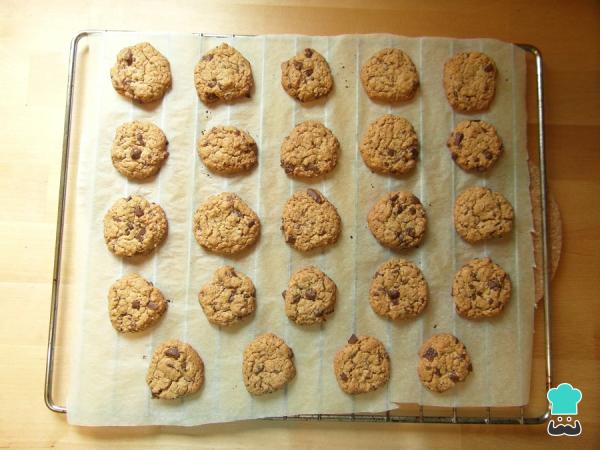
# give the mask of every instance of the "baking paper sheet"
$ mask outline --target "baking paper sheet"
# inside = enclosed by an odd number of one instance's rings
[[[193,82],[193,67],[203,53],[224,39],[183,34],[108,33],[89,36],[82,43],[84,115],[77,168],[77,237],[75,254],[80,262],[78,331],[73,335],[73,360],[68,402],[68,422],[81,425],[201,424],[304,413],[378,412],[395,408],[397,402],[441,406],[514,406],[528,403],[533,325],[533,254],[530,232],[532,227],[527,168],[524,52],[512,45],[493,40],[463,40],[435,38],[407,38],[390,35],[356,35],[317,37],[287,35],[224,38],[251,62],[255,85],[250,99],[208,107],[198,101]],[[488,112],[472,116],[495,124],[507,151],[488,175],[466,174],[451,161],[445,142],[454,125],[466,116],[454,113],[445,99],[442,83],[443,63],[460,50],[482,50],[493,58],[499,69],[496,99]],[[226,258],[204,251],[192,235],[192,213],[208,196],[224,191],[235,191],[259,214],[263,227],[259,244],[238,257]],[[104,245],[102,220],[106,211],[118,198],[139,192],[164,207],[169,221],[169,235],[164,245],[148,257],[125,260],[113,256]],[[489,321],[466,321],[455,314],[450,294],[453,275],[467,259],[489,255],[509,273],[513,284],[513,298],[501,316]],[[303,255],[285,244],[279,229],[284,202],[295,191],[311,186],[320,190],[336,205],[344,225],[338,244],[324,250]],[[395,324],[376,315],[368,304],[368,288],[377,266],[395,254],[416,262],[429,284],[430,302],[422,316]],[[415,171],[398,179],[371,173],[360,159],[358,144],[369,123],[384,113],[400,114],[412,122],[420,138],[420,159]],[[120,48],[142,41],[150,41],[171,63],[174,85],[162,101],[149,106],[136,105],[114,92],[108,73]],[[465,244],[453,230],[452,211],[455,195],[469,185],[485,185],[504,194],[515,208],[515,230],[509,237],[479,245]],[[427,210],[428,228],[424,243],[417,249],[394,253],[378,245],[366,226],[367,211],[384,192],[400,189],[414,191]],[[144,378],[154,346],[173,337],[193,344],[206,364],[206,383],[199,393],[177,401],[152,400]],[[324,179],[309,183],[290,179],[279,166],[279,146],[296,123],[309,119],[320,120],[336,134],[342,147],[338,167]],[[170,157],[156,178],[145,183],[129,182],[112,167],[109,150],[118,124],[137,119],[153,120],[168,135]],[[121,335],[112,328],[107,313],[107,289],[116,279],[133,270],[155,283],[171,301],[164,319],[152,329],[137,335]],[[351,334],[376,336],[383,341],[392,359],[390,383],[368,395],[348,396],[339,389],[332,370],[333,355]],[[231,328],[220,328],[207,322],[196,295],[218,266],[229,263],[252,278],[257,288],[257,312],[251,319]],[[294,348],[297,377],[282,391],[254,398],[245,391],[241,374],[242,350],[257,334],[273,331]],[[420,75],[420,87],[413,101],[392,106],[371,101],[364,92],[357,73],[367,58],[383,47],[399,47],[410,55]],[[338,302],[334,314],[323,326],[299,327],[286,319],[281,295],[292,271],[308,264],[320,266],[338,285]],[[475,369],[466,382],[441,395],[423,389],[416,374],[417,350],[422,341],[437,332],[452,332],[466,344]],[[211,175],[197,157],[196,142],[203,131],[220,124],[231,124],[249,131],[258,143],[259,165],[250,174],[232,177]],[[288,96],[280,86],[280,63],[306,47],[314,47],[329,61],[336,86],[326,99],[302,105]]]

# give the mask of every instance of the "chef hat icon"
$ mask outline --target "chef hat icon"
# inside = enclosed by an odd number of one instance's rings
[[[551,415],[578,415],[578,404],[582,398],[582,392],[568,383],[562,383],[558,386],[550,389],[547,394],[547,398],[551,403]]]

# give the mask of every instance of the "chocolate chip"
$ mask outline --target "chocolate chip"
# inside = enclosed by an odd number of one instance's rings
[[[430,347],[423,353],[422,357],[423,357],[429,361],[431,361],[438,355],[437,351],[432,347]]]
[[[388,156],[394,156],[395,154],[395,150],[391,148],[388,148],[387,153]]]
[[[128,232],[133,230],[134,226],[133,228],[133,224],[129,223],[127,223],[126,227]]]
[[[412,205],[409,209],[409,213],[412,215],[414,215],[416,212],[416,208],[413,206]]]
[[[459,377],[454,373],[451,373],[449,376],[449,377],[452,381],[456,383],[457,382],[459,381]]]
[[[234,133],[236,136],[240,136],[240,134],[241,134],[239,130],[236,129],[234,132]]]
[[[451,154],[452,161],[453,160],[455,161],[458,157],[457,153],[453,152]]]
[[[486,65],[484,69],[486,73],[487,71],[488,73],[493,71],[494,69],[494,68],[493,64],[489,64],[487,65]]]
[[[253,220],[252,220],[248,223],[248,227],[250,228],[254,226],[255,225],[255,221]]]
[[[415,238],[416,235],[414,229],[412,228],[408,228],[407,227],[406,232],[409,236],[409,237],[414,238]]]
[[[310,288],[308,288],[304,293],[305,298],[306,298],[309,300],[315,300],[316,298],[316,293],[314,289]]]
[[[472,364],[470,362],[467,368],[469,372],[472,372],[473,368]]]
[[[491,280],[489,280],[487,284],[488,284],[488,288],[489,288],[496,291],[501,289],[501,284],[498,280],[494,279]]]
[[[310,77],[313,73],[313,69],[309,69],[311,68],[307,69],[304,73],[306,77]]]
[[[350,344],[353,344],[357,342],[358,340],[357,336],[354,334],[352,334],[348,340],[349,345]]]
[[[206,61],[211,61],[213,58],[213,54],[207,54],[205,55],[204,55],[202,59]]]
[[[492,153],[486,150],[485,152],[484,150],[484,155],[487,160],[491,160],[493,157]]]
[[[290,358],[294,358],[294,353],[292,349],[290,347],[289,350],[289,356]]]
[[[129,67],[132,64],[133,60],[133,56],[131,50],[128,49],[125,55],[124,56],[124,60]]]
[[[397,194],[393,194],[390,198],[391,201],[393,202],[397,201],[398,197],[398,195]]]
[[[158,305],[154,302],[149,302],[147,306],[148,309],[152,310],[156,310],[158,309]]]
[[[208,81],[207,85],[209,86],[207,87],[212,87],[216,86],[217,82],[216,84],[216,81],[212,80],[210,81]]]
[[[313,54],[313,50],[309,48],[307,48],[304,50],[304,54],[307,58],[311,58]]]
[[[204,94],[206,95],[206,99],[210,101],[214,101],[218,99],[217,95],[209,92],[209,93]]]
[[[285,300],[285,297],[287,292],[285,289],[281,294],[284,300]]]
[[[315,190],[309,188],[308,190],[307,188],[307,193],[315,202],[319,204],[323,203],[323,200],[319,193]]]
[[[287,237],[286,240],[287,243],[293,244],[297,241],[296,240],[295,236],[290,235],[290,236]]]
[[[303,67],[303,63],[299,61],[294,61],[293,64],[296,69],[300,71]]]
[[[391,300],[398,299],[400,295],[399,291],[396,289],[389,289],[387,292],[388,298],[389,296]]]
[[[137,160],[141,157],[142,151],[138,148],[134,148],[131,152],[131,157],[133,160]]]
[[[181,355],[180,354],[179,350],[175,347],[170,347],[165,351],[165,355],[170,357],[177,358]]]
[[[411,158],[415,159],[417,157],[418,151],[416,146],[412,146],[407,149],[411,156]]]
[[[436,376],[440,376],[441,374],[441,373],[439,369],[440,368],[436,368],[434,369],[434,373]]]
[[[146,145],[145,144],[145,141],[142,133],[138,132],[136,136],[137,143],[142,146]]]
[[[463,133],[459,132],[458,131],[455,135],[454,140],[454,144],[459,147],[462,141],[464,136]]]
[[[340,375],[340,377],[344,382],[348,381],[348,377],[343,371]]]
[[[294,295],[291,300],[291,301],[293,304],[298,303],[301,298],[302,297],[298,294],[294,294]]]
[[[145,234],[146,230],[145,228],[141,228],[138,232],[135,237],[138,241],[142,241]]]
[[[140,217],[144,214],[143,209],[139,206],[137,204],[134,208],[134,212],[135,216]]]
[[[136,310],[140,308],[140,304],[139,300],[134,300],[132,303],[132,308],[136,309]]]

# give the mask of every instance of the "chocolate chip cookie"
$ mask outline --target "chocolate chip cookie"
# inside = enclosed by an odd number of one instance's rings
[[[326,96],[330,91],[333,85],[333,79],[329,65],[323,56],[318,52],[311,48],[306,48],[292,58],[282,63],[281,68],[282,75],[281,82],[283,89],[291,96],[303,102],[308,102]]]
[[[455,110],[466,113],[480,111],[488,109],[495,95],[497,70],[495,62],[486,54],[479,52],[463,52],[455,55],[445,63],[443,80],[446,96],[449,103]]]
[[[374,54],[362,67],[360,73],[361,80],[366,93],[372,99],[388,102],[393,102],[406,101],[413,98],[419,85],[419,78],[414,64],[408,55],[401,50],[396,48],[386,48]]]
[[[260,220],[256,214],[237,194],[225,192],[211,197],[196,210],[193,220],[193,229],[196,240],[202,247],[214,252],[224,254],[233,254],[241,251],[253,245],[258,239],[261,227]]]
[[[353,395],[374,391],[387,383],[390,376],[390,358],[382,342],[371,336],[357,336],[353,334],[349,339],[347,344],[336,353],[333,365],[335,376],[340,387],[345,393]]]
[[[459,315],[468,319],[475,319],[492,317],[498,315],[509,301],[511,297],[512,287],[509,275],[489,258],[477,258],[469,261],[456,273],[453,284],[452,293],[456,310]]]
[[[402,191],[388,193],[381,197],[373,206],[368,215],[368,226],[374,237],[383,245],[396,250],[415,247],[419,245],[423,239],[427,223],[425,211],[419,199],[413,193]]]
[[[150,389],[153,398],[171,400],[195,393],[201,388],[204,382],[204,365],[201,358],[191,345],[177,340],[169,340],[156,347],[146,377],[146,381]]]
[[[331,131],[320,122],[311,120],[299,123],[285,139],[281,147],[280,158],[281,166],[289,176],[313,178],[330,172],[337,164],[340,145],[338,140]]]
[[[329,277],[315,266],[307,266],[293,273],[289,281],[287,289],[282,294],[285,304],[285,311],[288,318],[296,323],[300,325],[310,325],[324,322],[327,316],[333,312],[335,307],[337,290],[336,285]]]
[[[113,166],[123,175],[132,180],[142,180],[152,176],[158,172],[169,155],[167,148],[168,142],[162,130],[151,122],[135,121],[121,125],[117,128],[111,152]]]
[[[327,246],[336,242],[341,232],[341,220],[336,208],[319,191],[310,188],[305,191],[298,191],[288,200],[283,210],[282,223],[282,229],[285,241],[298,250],[306,251]]]
[[[159,320],[167,309],[167,302],[159,289],[136,273],[131,273],[124,276],[113,284],[110,288],[108,294],[108,303],[109,315],[112,325],[117,331],[125,333],[142,331],[151,326]]]
[[[369,302],[374,312],[383,317],[393,320],[411,318],[420,314],[424,309],[428,300],[428,293],[427,284],[421,271],[416,265],[409,261],[397,258],[392,258],[379,266],[373,278],[369,292]]]
[[[206,316],[209,321],[214,324],[224,326],[228,326],[240,321],[253,313],[256,307],[256,294],[255,287],[252,281],[249,277],[230,266],[223,266],[216,270],[211,281],[204,285],[199,292],[199,301]]]
[[[247,132],[231,126],[217,126],[205,133],[200,139],[198,143],[198,153],[201,159],[204,163],[211,171],[222,174],[236,174],[253,168],[257,163],[257,146],[255,141]]]
[[[253,77],[250,63],[234,48],[224,43],[205,53],[195,67],[194,75],[196,88],[199,97],[206,105],[220,100],[229,101],[242,97],[249,97],[253,82]]]
[[[118,53],[116,61],[110,72],[113,87],[119,93],[140,103],[149,103],[161,99],[171,84],[171,76],[170,65],[167,59],[149,43],[145,42],[123,49]]]
[[[168,230],[168,224],[166,216],[163,210],[159,205],[150,202],[140,195],[134,195],[119,200],[109,209],[104,218],[104,238],[109,250],[118,256],[130,256],[148,254],[161,244],[167,236]]]
[[[271,333],[267,333],[257,337],[245,348],[243,356],[242,374],[244,383],[248,392],[254,395],[262,395],[274,392],[282,388],[295,377],[296,371],[293,360],[294,356],[292,349],[279,337]]]
[[[423,385],[428,389],[434,392],[440,393],[448,390],[456,385],[456,383],[464,381],[473,369],[469,355],[464,344],[451,334],[437,334],[430,337],[419,349],[418,375]]]
[[[402,117],[386,114],[370,124],[361,142],[360,151],[363,161],[372,171],[384,174],[400,175],[412,170],[417,162],[419,145],[417,135],[411,123]]]
[[[492,238],[498,238],[508,234],[512,230],[513,214],[513,208],[503,195],[486,188],[476,186],[468,188],[457,196],[454,207],[454,221],[456,230],[465,241],[473,243]]]
[[[482,172],[486,171],[493,166],[503,152],[503,144],[494,126],[486,122],[479,120],[467,120],[459,123],[455,128],[448,139],[447,143],[451,156],[455,163],[465,170]]]

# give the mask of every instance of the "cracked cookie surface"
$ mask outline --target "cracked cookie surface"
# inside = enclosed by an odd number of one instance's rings
[[[246,131],[230,126],[218,126],[212,128],[201,137],[198,143],[198,153],[204,164],[212,171],[223,174],[236,174],[250,169],[257,164],[257,146],[255,141]]]
[[[353,395],[365,393],[376,390],[388,382],[390,375],[390,358],[382,342],[371,336],[357,336],[353,334],[346,345],[336,353],[333,364],[335,376],[340,387],[345,393]]]
[[[419,85],[419,78],[414,64],[409,56],[401,50],[396,48],[385,48],[374,54],[362,67],[360,73],[361,80],[366,93],[372,99],[389,102],[407,101],[413,98]]]
[[[503,144],[494,126],[486,122],[479,120],[467,120],[459,123],[452,132],[449,137],[447,143],[451,156],[455,163],[465,170],[470,171],[478,171],[482,172],[486,171],[493,166],[503,152]]]
[[[210,282],[204,285],[199,292],[199,301],[208,320],[212,323],[217,325],[226,326],[236,323],[249,316],[255,311],[256,305],[256,294],[255,287],[252,281],[249,277],[230,266],[223,266],[216,270]]]
[[[244,349],[242,368],[243,381],[249,393],[256,395],[262,395],[274,392],[282,388],[295,377],[296,371],[293,360],[294,356],[292,349],[279,337],[271,333],[258,336]]]
[[[414,247],[420,244],[426,231],[426,218],[425,211],[419,199],[410,192],[401,191],[387,193],[380,198],[371,209],[368,215],[368,225],[373,235],[382,245],[394,249],[402,249]]]
[[[427,341],[423,343],[418,352],[419,359],[418,364],[418,376],[424,386],[431,391],[440,393],[448,390],[456,385],[456,383],[464,381],[473,369],[469,355],[464,344],[451,334],[442,333],[431,336]]]
[[[370,124],[361,142],[360,151],[363,161],[374,172],[397,175],[403,174],[414,168],[417,162],[419,147],[417,135],[411,123],[400,116],[385,114]]]
[[[427,284],[420,269],[414,263],[398,258],[392,258],[378,267],[371,284],[369,292],[369,302],[374,312],[383,317],[393,320],[410,318],[418,315],[425,309],[428,299],[428,293]]]
[[[249,97],[253,82],[253,77],[250,63],[234,48],[224,43],[205,53],[196,65],[194,73],[195,84],[198,95],[206,105],[220,100],[229,101],[242,97]]]
[[[454,207],[454,217],[455,229],[465,241],[473,243],[492,238],[498,238],[507,234],[512,230],[513,214],[513,208],[503,195],[486,188],[475,186],[466,189],[457,196]]]
[[[489,258],[475,258],[466,263],[456,274],[453,281],[452,294],[457,313],[464,318],[475,319],[492,317],[498,315],[510,300],[512,291],[512,285],[509,275]]]
[[[480,52],[463,52],[455,55],[444,64],[443,84],[448,102],[455,110],[466,113],[480,111],[488,109],[495,95],[496,85],[497,68],[493,60],[485,54]]]
[[[159,171],[169,154],[167,150],[168,142],[162,130],[154,124],[150,122],[135,121],[123,124],[117,128],[111,151],[111,157],[113,165],[120,173],[128,178],[136,180],[142,180],[154,175]]]
[[[283,211],[282,222],[282,229],[285,241],[300,251],[306,251],[327,246],[336,242],[341,232],[341,220],[336,208],[319,191],[310,188],[306,190],[294,193],[286,203]]]
[[[261,227],[260,220],[256,214],[237,194],[225,192],[220,194],[209,197],[207,201],[200,205],[194,214],[193,229],[196,240],[203,247],[214,252],[224,254],[233,254],[241,251],[253,245],[258,239]]]
[[[163,242],[168,232],[168,224],[166,216],[163,210],[159,205],[150,202],[140,195],[134,195],[127,198],[120,199],[109,209],[104,218],[104,238],[109,250],[118,256],[130,256],[148,254]]]
[[[299,177],[307,177],[311,178],[320,176],[330,172],[337,164],[340,147],[339,141],[331,131],[318,121],[306,121],[297,125],[285,139],[281,147],[280,154],[281,166],[288,175]]]
[[[110,72],[113,87],[117,92],[141,103],[149,103],[161,99],[171,84],[171,74],[169,61],[149,43],[146,42],[122,49],[117,55],[116,62]]]
[[[336,300],[337,290],[336,285],[328,276],[315,266],[307,266],[293,273],[289,281],[287,288],[282,294],[285,304],[285,312],[288,318],[299,325],[310,325],[326,321],[328,315],[334,311]]]
[[[154,352],[146,377],[146,381],[150,389],[153,398],[171,400],[195,393],[201,388],[204,382],[204,365],[201,358],[191,345],[177,340],[168,340],[158,346]]]
[[[142,331],[151,326],[159,320],[167,309],[167,302],[160,290],[151,283],[136,273],[131,273],[124,276],[111,285],[108,294],[108,303],[109,317],[113,326],[117,331],[125,333]]]
[[[311,101],[327,95],[330,91],[333,85],[333,79],[329,65],[323,56],[318,52],[311,48],[306,48],[292,58],[282,63],[281,68],[282,75],[281,82],[283,88],[289,95],[303,102]]]

